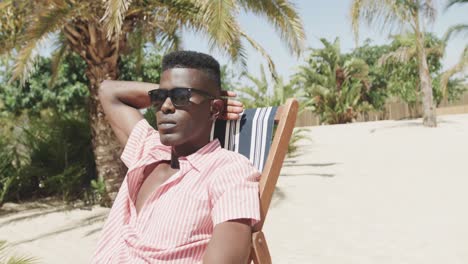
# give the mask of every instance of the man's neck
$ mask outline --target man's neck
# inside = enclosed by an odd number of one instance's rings
[[[186,157],[196,152],[200,149],[202,148],[210,142],[209,139],[206,140],[198,144],[194,144],[187,146],[173,146],[171,149],[171,160],[170,165],[171,163],[171,168],[175,169],[179,169],[180,168],[179,163],[179,158],[182,157]]]

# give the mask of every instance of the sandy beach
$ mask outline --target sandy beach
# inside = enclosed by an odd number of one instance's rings
[[[366,264],[407,263],[415,264],[468,263],[468,211],[466,207],[468,179],[468,114],[437,117],[440,125],[436,128],[424,128],[421,120],[385,121],[326,126],[309,127],[306,133],[310,139],[301,141],[298,156],[285,161],[264,229],[274,263]],[[100,230],[109,210],[98,206],[90,208],[73,208],[52,204],[5,205],[0,212],[0,240],[6,240],[14,247],[16,252],[36,257],[46,264],[71,263],[88,263],[98,239]]]

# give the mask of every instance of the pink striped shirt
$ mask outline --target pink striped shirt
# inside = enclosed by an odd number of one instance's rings
[[[144,181],[143,170],[148,165],[163,160],[170,160],[170,147],[161,144],[158,133],[143,118],[133,129],[121,157],[128,168],[127,173],[103,229],[92,262],[101,264],[108,263],[200,263],[212,235],[214,226],[225,221],[243,218],[252,219],[252,225],[260,220],[258,186],[259,173],[246,158],[239,154],[221,148],[218,140],[214,140],[196,152],[186,157],[179,157],[180,170],[152,192],[138,214],[135,208],[135,202],[139,188]]]

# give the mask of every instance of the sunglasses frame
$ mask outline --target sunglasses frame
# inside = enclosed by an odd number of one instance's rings
[[[216,99],[216,97],[204,91],[192,88],[182,87],[175,87],[171,89],[169,89],[159,88],[148,91],[148,94],[150,98],[151,104],[155,105],[153,98],[152,100],[153,94],[154,94],[158,91],[164,91],[165,93],[165,97],[161,104],[162,105],[168,97],[171,98],[171,103],[175,106],[181,107],[190,104],[190,98],[192,97],[192,93],[196,93],[206,98],[211,100]],[[174,91],[181,90],[187,90],[188,92],[188,99],[186,103],[182,104],[176,104],[173,99],[173,95]]]

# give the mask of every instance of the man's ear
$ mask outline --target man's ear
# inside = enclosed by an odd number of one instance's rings
[[[223,114],[225,102],[221,99],[214,99],[211,104],[211,119],[214,121]]]

